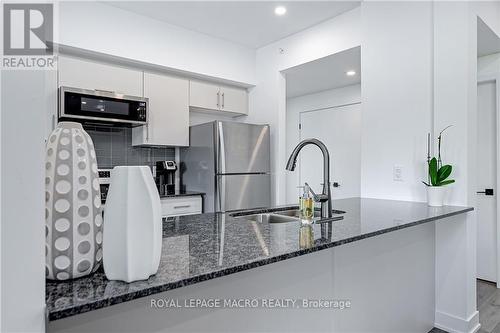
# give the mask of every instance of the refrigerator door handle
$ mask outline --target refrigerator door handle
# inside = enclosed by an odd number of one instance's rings
[[[219,140],[219,159],[220,161],[218,173],[225,174],[226,172],[226,161],[225,146],[225,142],[222,122],[218,122]]]
[[[215,178],[215,193],[214,204],[215,212],[220,212],[221,210],[221,198],[220,193],[221,187],[220,180],[220,176],[216,175]]]
[[[220,197],[219,195],[220,201],[220,208],[221,212],[225,212],[226,208],[226,200],[225,196],[226,192],[226,176],[220,176],[221,181],[220,182],[221,186],[220,187]]]
[[[226,176],[217,175],[216,177],[217,179],[216,183],[215,204],[216,204],[215,211],[218,212],[225,212],[226,207],[225,203],[226,183]]]

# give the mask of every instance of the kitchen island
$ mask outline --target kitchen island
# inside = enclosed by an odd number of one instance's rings
[[[276,331],[427,332],[442,315],[437,307],[448,302],[449,284],[460,280],[460,261],[452,253],[460,253],[461,231],[466,226],[467,214],[472,208],[447,206],[434,209],[423,203],[354,198],[333,201],[334,210],[345,211],[343,219],[332,222],[305,225],[300,222],[272,223],[254,221],[229,214],[205,214],[173,218],[164,222],[162,256],[158,273],[148,280],[129,283],[107,280],[102,271],[80,279],[64,282],[47,282],[46,298],[50,332],[63,331],[79,332],[100,331],[132,332],[145,331],[163,332],[184,331]],[[437,262],[449,263],[450,267],[437,267]],[[234,300],[242,306],[230,306],[230,300]],[[446,286],[441,289],[442,279],[448,279]],[[282,306],[270,307],[271,301]],[[304,241],[304,233],[310,241]]]

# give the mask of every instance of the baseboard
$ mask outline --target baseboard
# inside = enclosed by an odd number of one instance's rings
[[[436,311],[435,316],[435,321],[434,325],[435,327],[446,331],[452,333],[476,333],[480,329],[479,318],[479,312],[475,311],[470,317],[466,319],[442,312]]]

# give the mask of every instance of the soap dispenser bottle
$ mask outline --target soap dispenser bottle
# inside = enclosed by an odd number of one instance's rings
[[[303,193],[299,200],[300,217],[302,218],[309,219],[313,217],[314,207],[314,203],[312,198],[310,195],[310,190],[308,185],[306,184],[305,186],[301,186],[302,189],[303,187]]]

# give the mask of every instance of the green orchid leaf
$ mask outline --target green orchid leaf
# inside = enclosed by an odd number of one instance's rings
[[[445,180],[439,183],[437,186],[443,186],[454,183],[456,181],[452,179],[449,180]]]
[[[433,186],[437,186],[438,181],[437,172],[438,174],[437,160],[435,157],[431,159],[429,163],[429,174],[431,183]]]
[[[443,181],[450,176],[450,175],[452,171],[452,166],[450,165],[445,165],[438,169],[437,176],[438,182],[442,182]]]

